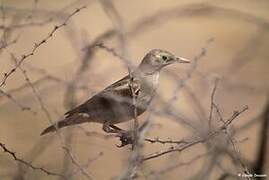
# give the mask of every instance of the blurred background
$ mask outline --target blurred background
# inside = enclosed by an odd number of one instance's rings
[[[128,71],[125,61],[118,57],[123,51],[122,43],[119,39],[119,34],[123,35],[126,42],[124,49],[128,51],[132,65],[138,65],[146,53],[152,49],[164,49],[191,60],[191,65],[181,64],[171,65],[161,73],[158,97],[154,99],[151,108],[161,113],[147,112],[138,118],[140,123],[151,117],[152,123],[145,137],[152,139],[155,143],[144,142],[139,156],[146,157],[152,153],[166,150],[172,147],[181,147],[181,144],[156,142],[156,140],[171,141],[187,140],[191,142],[198,137],[202,137],[216,129],[218,134],[179,152],[172,152],[144,162],[137,167],[133,179],[144,179],[248,179],[241,175],[250,174],[269,175],[268,160],[268,133],[269,103],[268,99],[269,81],[269,32],[269,2],[265,0],[256,1],[246,0],[216,1],[140,0],[133,1],[119,0],[108,1],[82,0],[49,1],[39,0],[2,0],[0,11],[0,71],[1,75],[0,108],[0,142],[28,165],[15,161],[11,154],[3,151],[3,146],[0,152],[0,179],[7,180],[62,179],[58,175],[48,174],[39,169],[33,170],[28,164],[62,175],[71,179],[118,179],[129,168],[132,151],[129,145],[119,149],[115,145],[120,143],[118,138],[109,136],[102,131],[102,125],[91,123],[60,129],[60,136],[54,133],[44,136],[40,136],[41,131],[53,122],[59,120],[67,110],[83,102],[105,87],[126,75]],[[218,130],[224,123],[247,106],[248,109],[235,118],[225,130]],[[122,128],[131,130],[133,121],[118,125]],[[5,79],[5,74],[11,71],[15,66],[17,70]],[[42,39],[47,41],[33,49]],[[165,109],[172,111],[175,115],[171,116]],[[22,57],[32,52],[32,56]],[[84,6],[79,12],[75,10]]]

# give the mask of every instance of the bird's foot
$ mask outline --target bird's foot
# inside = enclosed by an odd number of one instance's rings
[[[115,133],[117,138],[118,137],[119,137],[121,142],[121,145],[115,145],[120,148],[121,147],[123,147],[129,144],[133,144],[134,140],[134,132],[132,131],[128,131],[121,129],[118,127],[114,125],[108,124],[104,123],[106,124],[103,124],[103,130],[107,133]]]
[[[119,145],[115,145],[119,148],[123,147],[129,144],[133,144],[132,145],[134,144],[135,136],[134,131],[123,131],[125,132],[118,133],[117,136],[118,137],[120,138],[121,144]]]
[[[118,145],[116,146],[120,148],[125,146],[129,144],[133,145],[132,146],[132,149],[134,149],[137,144],[137,142],[136,142],[138,139],[139,134],[137,136],[134,130],[130,130],[128,131],[120,129],[122,130],[118,133],[117,133],[116,137],[119,137],[121,142],[121,145]],[[137,133],[140,133],[146,126],[147,128],[148,122],[148,121],[147,121],[143,123],[139,128],[137,132]]]
[[[135,142],[136,138],[137,138],[134,130],[128,130],[130,131],[124,130],[114,125],[109,124],[105,123],[104,125],[103,123],[103,130],[107,133],[115,133],[117,138],[118,137],[119,137],[121,142],[121,144],[116,146],[120,148],[130,144],[132,145],[132,148],[133,150],[136,144]],[[146,122],[143,123],[141,127],[140,126],[137,133],[140,133],[148,124],[147,120]]]

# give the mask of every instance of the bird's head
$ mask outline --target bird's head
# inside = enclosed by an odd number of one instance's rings
[[[178,57],[167,51],[159,49],[154,49],[147,53],[146,55],[143,59],[139,67],[147,71],[158,71],[162,68],[170,64],[172,64],[176,62],[179,63],[190,63],[190,61],[184,58],[180,57]]]

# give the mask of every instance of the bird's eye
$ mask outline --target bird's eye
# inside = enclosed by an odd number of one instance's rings
[[[164,60],[167,60],[169,58],[166,56],[162,56],[163,61]]]

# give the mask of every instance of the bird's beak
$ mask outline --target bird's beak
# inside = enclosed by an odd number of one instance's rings
[[[182,57],[177,57],[176,60],[178,63],[189,63],[191,62],[187,59]]]

